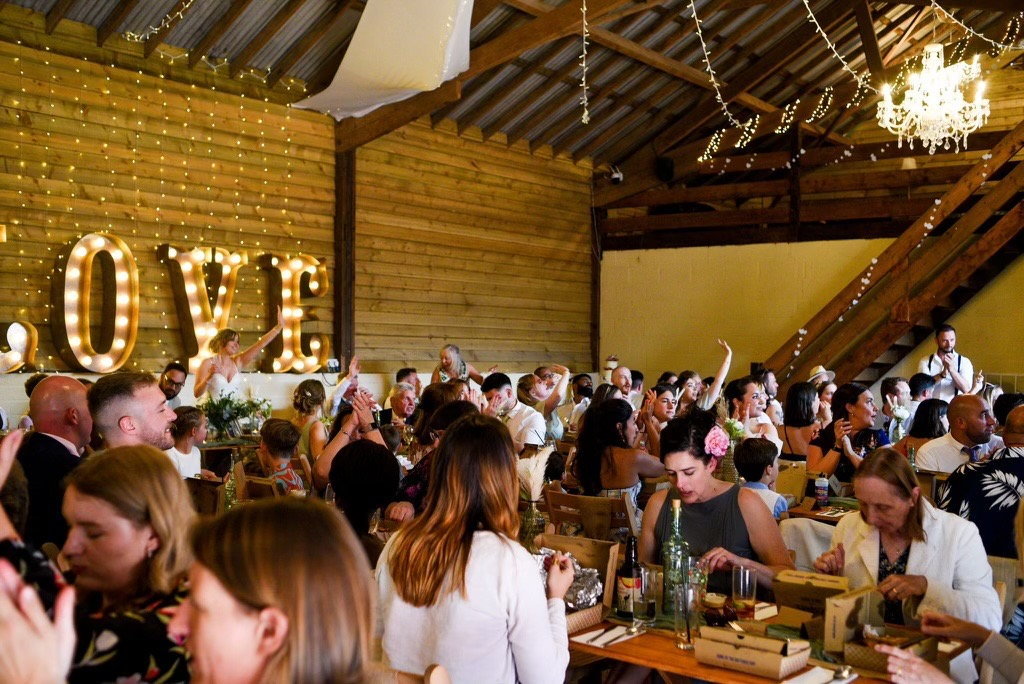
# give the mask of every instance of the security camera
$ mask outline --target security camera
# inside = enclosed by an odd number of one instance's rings
[[[611,165],[609,172],[609,178],[612,184],[621,184],[624,179],[624,175],[620,169],[616,165]]]

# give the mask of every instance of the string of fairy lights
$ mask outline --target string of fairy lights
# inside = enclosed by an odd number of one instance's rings
[[[703,57],[703,64],[720,109],[730,125],[718,129],[711,134],[703,152],[697,158],[709,171],[717,171],[719,176],[733,170],[740,170],[731,157],[720,158],[714,156],[719,151],[726,136],[732,130],[738,132],[734,148],[743,148],[752,140],[760,121],[760,115],[755,115],[742,123],[729,109],[721,91],[720,80],[715,73],[710,52],[702,30],[702,21],[698,15],[694,0],[690,0],[689,4]],[[939,6],[935,0],[929,0],[933,9],[958,25],[967,35],[954,44],[951,56],[954,63],[962,60],[970,37],[983,39],[996,51],[1024,49],[1024,45],[1016,44],[1024,27],[1024,10],[1013,16],[1001,41],[995,41],[979,33]],[[868,94],[878,92],[869,82],[868,78],[855,70],[829,37],[814,13],[808,0],[802,0],[807,14],[807,19],[813,26],[843,70],[853,77],[856,87],[855,93],[845,104],[846,109],[858,106]],[[844,310],[844,314],[852,310],[871,287],[878,259],[874,257],[862,273],[856,290]],[[801,103],[799,98],[782,106],[779,123],[772,130],[779,135],[786,132],[799,123],[798,108]],[[809,123],[819,120],[830,111],[835,103],[835,92],[833,86],[827,86],[818,96],[818,102],[804,122]],[[925,240],[941,221],[937,216],[941,200],[937,200],[921,223],[921,232],[913,250],[921,248]],[[894,90],[902,90],[911,71],[920,66],[920,55],[904,62],[894,81]],[[802,327],[797,333],[791,361],[782,372],[788,375],[792,371],[805,343],[808,331]],[[834,159],[827,162],[823,166],[831,166],[853,157],[853,146],[838,150]],[[806,150],[801,148],[783,165],[788,169],[797,163]],[[755,164],[758,154],[753,152],[743,163],[743,169],[749,169]],[[873,162],[890,150],[891,144],[886,144],[870,157]],[[987,176],[990,154],[982,155],[983,167]],[[840,315],[837,319],[842,322],[845,315]]]
[[[579,57],[579,64],[581,68],[581,78],[580,85],[581,89],[580,102],[582,110],[581,115],[581,123],[585,125],[590,123],[589,100],[589,89],[587,77],[588,65],[587,59],[590,33],[587,14],[588,10],[586,0],[582,0],[581,12],[582,16],[582,22],[581,53]]]
[[[167,335],[175,314],[162,265],[143,256],[161,241],[212,242],[260,247],[270,232],[289,252],[303,248],[290,200],[296,153],[310,143],[294,143],[291,107],[237,95],[224,94],[214,86],[202,88],[203,96],[193,95],[198,86],[171,82],[169,68],[188,53],[170,54],[158,49],[156,58],[168,67],[150,75],[138,67],[133,74],[115,62],[99,63],[87,56],[74,57],[88,63],[78,66],[67,60],[52,63],[50,47],[33,48],[18,40],[10,57],[17,77],[17,93],[8,85],[6,102],[14,114],[3,137],[11,139],[11,165],[16,176],[16,200],[8,238],[18,252],[14,264],[24,289],[16,316],[27,317],[30,311],[43,311],[43,328],[51,322],[50,281],[64,274],[52,264],[66,247],[92,231],[131,232],[136,257],[147,285],[141,299],[156,309],[142,324],[154,330],[155,346],[141,351],[128,365],[137,368],[158,353],[168,360],[176,341]],[[264,301],[263,279],[253,268],[238,291],[249,290],[254,301]],[[37,368],[51,370],[60,364],[53,353],[37,355]],[[229,145],[238,166],[222,160]],[[262,320],[261,308],[255,307],[246,316]],[[282,89],[299,87],[282,80]],[[238,123],[224,128],[226,118]]]

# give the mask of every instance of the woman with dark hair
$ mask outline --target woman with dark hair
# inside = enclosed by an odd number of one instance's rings
[[[820,404],[820,400],[816,388],[809,382],[798,382],[791,385],[787,393],[783,415],[784,419],[781,436],[783,444],[779,459],[793,461],[806,461],[808,445],[817,437],[821,427],[816,419]]]
[[[452,401],[441,406],[432,416],[427,433],[424,453],[412,469],[402,478],[397,494],[385,511],[385,515],[389,520],[406,521],[423,511],[428,492],[432,474],[433,456],[442,438],[449,426],[457,420],[467,415],[480,412],[475,404],[465,401]]]
[[[830,379],[826,379],[815,384],[820,401],[818,416],[818,421],[822,426],[826,426],[831,423],[833,419],[832,412],[832,399],[837,389],[837,385]]]
[[[676,385],[679,392],[677,400],[676,417],[683,417],[689,412],[691,408],[696,407],[704,387],[703,381],[698,373],[692,370],[686,370],[679,374]]]
[[[387,543],[376,570],[383,649],[392,668],[419,675],[433,662],[443,665],[454,681],[479,681],[484,672],[489,682],[562,683],[569,657],[563,598],[574,577],[569,560],[557,554],[547,573],[546,589],[540,580],[536,562],[516,540],[519,525],[517,461],[507,429],[495,418],[473,413],[450,425],[435,452],[432,474],[438,484],[428,490],[423,513],[402,527]]]
[[[909,450],[912,446],[917,452],[923,444],[931,440],[945,435],[949,431],[948,410],[948,403],[940,399],[931,398],[922,401],[918,406],[908,435],[899,441],[893,448],[906,457],[909,456]]]
[[[420,396],[419,413],[413,432],[416,441],[413,446],[413,456],[419,456],[419,452],[423,451],[424,447],[432,443],[428,436],[429,423],[435,411],[445,404],[459,400],[462,388],[459,384],[436,382],[427,385]]]
[[[671,371],[664,371],[658,378],[655,384],[658,385],[675,385],[678,380],[679,375]]]
[[[641,562],[655,563],[660,560],[662,543],[669,533],[672,502],[681,501],[683,534],[693,555],[700,555],[709,572],[708,590],[729,593],[731,585],[730,569],[738,564],[753,568],[761,585],[769,588],[777,571],[794,567],[771,512],[754,490],[714,478],[713,471],[728,449],[729,439],[723,429],[717,425],[713,414],[697,409],[684,418],[672,420],[662,432],[661,461],[673,487],[653,493],[644,514],[640,545]]]
[[[388,448],[367,440],[359,440],[344,447],[332,464],[329,479],[336,496],[336,504],[350,523],[370,561],[371,566],[375,566],[384,545],[383,541],[370,533],[370,521],[378,510],[393,500],[398,489],[400,478],[400,467],[395,457]]]
[[[626,400],[612,399],[588,410],[577,440],[576,475],[586,495],[617,498],[628,492],[636,505],[638,495],[642,487],[642,477],[657,477],[663,473],[663,467],[658,460],[645,451],[633,447],[637,434],[633,408]]]
[[[847,515],[839,523],[833,535],[832,549],[818,558],[814,565],[818,572],[848,577],[852,589],[875,585],[885,599],[884,615],[886,623],[905,624],[925,610],[938,611],[997,630],[1001,627],[1001,605],[993,586],[992,574],[978,530],[974,524],[958,516],[938,510],[923,497],[915,474],[904,457],[891,448],[879,448],[870,453],[862,462],[853,479],[855,494],[860,503],[860,513]],[[971,656],[950,662],[951,674],[956,681],[975,681],[976,674]]]
[[[609,383],[601,383],[594,391],[588,410],[593,408],[610,399],[625,399],[622,394],[619,388]]]
[[[838,388],[832,398],[833,421],[821,430],[820,435],[809,444],[807,452],[807,470],[809,474],[823,473],[829,477],[834,475],[842,482],[850,482],[865,455],[880,446],[886,446],[891,443],[885,430],[872,428],[877,412],[872,393],[866,386],[856,383],[845,383]]]

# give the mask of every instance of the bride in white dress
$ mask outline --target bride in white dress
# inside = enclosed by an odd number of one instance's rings
[[[203,394],[209,392],[211,398],[218,399],[230,394],[240,397],[242,383],[241,370],[255,359],[259,352],[277,337],[282,332],[281,311],[278,307],[276,325],[249,348],[240,351],[239,333],[232,329],[222,329],[209,341],[209,348],[214,355],[203,360],[196,373],[194,392],[196,398],[200,398]]]

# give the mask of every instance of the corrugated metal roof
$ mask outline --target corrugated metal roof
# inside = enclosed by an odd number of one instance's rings
[[[724,114],[702,103],[714,102],[706,84],[688,82],[591,40],[588,55],[588,79],[591,89],[591,124],[580,125],[580,35],[574,32],[554,43],[534,48],[463,84],[463,99],[442,110],[462,128],[470,125],[530,140],[533,145],[545,143],[565,147],[570,152],[590,151],[604,162],[603,154],[627,155],[697,108],[713,112],[704,121],[695,121],[680,144],[699,139],[726,122]],[[825,85],[851,83],[824,41],[816,35],[780,65],[765,65],[762,58],[796,31],[806,33],[809,25],[802,0],[772,0],[733,11],[723,0],[695,0],[716,75],[724,83],[745,79],[751,69],[768,68],[771,73],[748,92],[779,108],[797,98],[819,91]],[[689,0],[667,0],[659,5],[619,20],[590,23],[704,73],[703,53],[695,31]],[[307,0],[248,61],[251,68],[273,68],[314,26],[337,9],[338,0]],[[365,0],[356,1],[286,74],[308,80],[336,62],[357,25]],[[238,57],[289,0],[253,0],[209,50],[211,57]],[[229,11],[233,0],[195,0],[188,11],[164,39],[167,44],[192,51]],[[501,4],[471,30],[471,45],[478,46],[505,32],[535,20],[533,14]],[[827,34],[857,73],[867,73],[852,7],[839,21],[829,25]],[[117,29],[141,32],[160,23],[176,0],[143,0],[133,9]],[[932,10],[872,3],[884,55],[899,36],[895,28],[912,12]],[[66,19],[101,26],[116,8],[119,0],[76,0]],[[1011,14],[966,10],[959,19],[982,26],[1009,20]],[[58,0],[10,0],[14,4],[46,14]],[[905,43],[912,46],[929,39],[931,23],[920,22]],[[752,115],[744,107],[730,102],[729,109],[742,121]],[[556,8],[579,0],[547,0]]]

